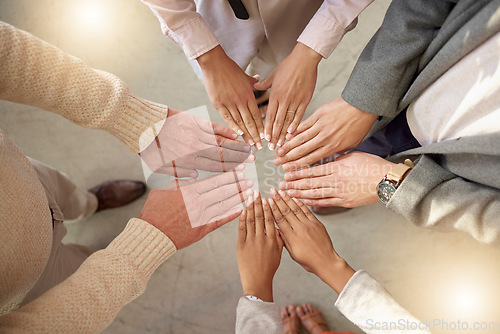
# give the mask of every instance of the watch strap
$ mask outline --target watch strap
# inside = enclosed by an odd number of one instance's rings
[[[403,180],[406,175],[414,166],[413,162],[411,160],[407,159],[406,159],[404,163],[400,163],[394,166],[393,167],[391,171],[386,176],[387,180],[393,181],[397,183],[399,183]]]

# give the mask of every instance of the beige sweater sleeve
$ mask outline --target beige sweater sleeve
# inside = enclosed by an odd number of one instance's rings
[[[90,256],[73,275],[34,301],[16,311],[0,317],[0,332],[5,333],[94,333],[102,330],[109,325],[123,306],[138,296],[143,293],[149,278],[159,265],[175,253],[176,249],[172,241],[160,231],[151,225],[139,219],[131,219],[122,233],[105,249],[97,252]]]
[[[84,127],[106,130],[123,142],[126,147],[134,153],[138,153],[141,147],[146,147],[154,138],[141,137],[144,131],[156,123],[164,120],[168,112],[167,106],[154,103],[140,98],[132,94],[123,81],[109,73],[90,68],[79,59],[69,55],[30,34],[0,21],[0,99],[31,105],[56,113]]]

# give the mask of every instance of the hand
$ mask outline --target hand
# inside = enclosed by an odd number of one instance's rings
[[[207,92],[212,103],[219,112],[229,127],[238,133],[251,146],[255,144],[257,149],[262,149],[262,144],[261,139],[265,138],[262,120],[254,96],[252,86],[258,79],[247,75],[233,60],[228,57],[219,45],[197,59],[203,73],[204,82]]]
[[[223,172],[235,169],[242,170],[242,163],[255,161],[255,157],[248,146],[242,142],[236,141],[237,133],[226,127],[197,117],[187,112],[183,112],[170,108],[166,120],[158,134],[153,134],[155,140],[144,150],[139,154],[150,170],[157,173],[168,174],[177,177],[191,177],[196,178],[199,170],[214,172]]]
[[[275,189],[271,189],[271,194],[272,198],[269,201],[273,215],[279,228],[279,233],[283,240],[286,248],[293,260],[300,264],[304,269],[316,275],[339,294],[355,272],[336,252],[326,229],[324,226],[302,202],[296,199],[292,199],[284,192],[277,193]]]
[[[249,198],[247,208],[240,217],[239,224],[237,251],[238,264],[243,290],[245,295],[252,295],[268,302],[273,302],[272,284],[274,275],[280,264],[283,242],[275,230],[274,221],[269,205],[265,199],[261,199],[259,193],[255,193],[253,198]]]
[[[155,226],[171,239],[177,249],[181,249],[203,238],[206,234],[235,219],[241,212],[241,208],[233,208],[254,193],[250,188],[254,183],[250,180],[245,180],[243,172],[228,172],[200,180],[177,180],[164,190],[152,190],[140,214],[139,218]]]
[[[280,183],[280,189],[286,190],[289,195],[293,197],[304,199],[305,204],[313,206],[339,206],[351,208],[378,202],[378,198],[376,190],[378,184],[391,169],[395,164],[377,156],[366,153],[358,152],[352,152],[336,159],[336,161],[326,164],[291,172],[286,173],[284,177],[286,180]]]
[[[255,89],[264,90],[271,88],[271,92],[267,112],[265,126],[265,136],[269,143],[269,147],[272,151],[277,145],[282,146],[284,143],[286,134],[294,132],[299,124],[313,95],[317,78],[317,67],[323,56],[305,45],[298,42],[294,49],[288,57],[284,59],[268,78],[262,82],[254,85]]]
[[[319,160],[335,153],[342,153],[359,145],[373,125],[378,115],[376,115],[365,112],[352,106],[340,97],[325,104],[318,109],[308,118],[298,126],[296,133],[287,136],[288,141],[284,146],[277,150],[278,157],[274,158],[273,162],[278,166],[282,164],[285,171],[297,169],[311,165]]]

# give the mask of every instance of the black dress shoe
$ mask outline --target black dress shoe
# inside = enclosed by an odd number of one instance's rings
[[[98,185],[88,190],[98,198],[98,207],[96,211],[119,207],[128,204],[142,196],[146,190],[146,186],[143,182],[127,180],[117,180],[113,181],[108,181]]]

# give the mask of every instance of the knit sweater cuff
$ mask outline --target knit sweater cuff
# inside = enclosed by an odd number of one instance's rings
[[[132,263],[134,267],[148,279],[156,269],[176,252],[176,248],[173,242],[163,233],[155,227],[140,219],[132,218],[129,221],[123,232],[114,239],[107,248],[110,251],[121,254],[128,257]]]
[[[128,149],[134,153],[139,153],[151,143],[162,127],[168,114],[168,106],[152,102],[138,97],[129,92],[128,98],[128,102],[120,117],[114,119],[106,130],[119,139]],[[155,131],[148,131],[153,127]]]

